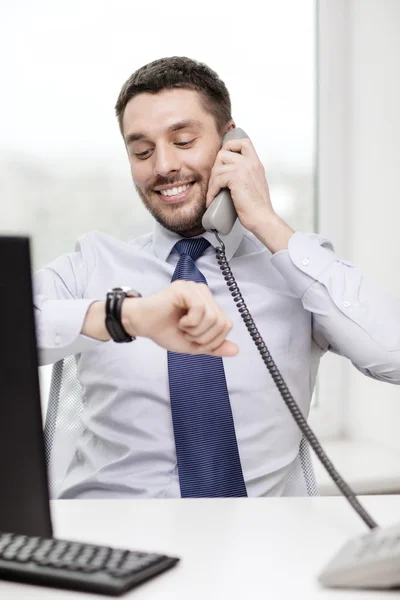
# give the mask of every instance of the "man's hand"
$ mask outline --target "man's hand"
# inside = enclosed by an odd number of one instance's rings
[[[221,189],[228,187],[240,221],[243,226],[254,234],[273,252],[287,248],[289,239],[294,232],[275,212],[272,206],[265,170],[250,140],[246,138],[226,141],[218,153],[211,173],[206,201],[207,208]]]
[[[130,335],[148,337],[165,349],[176,352],[194,354],[208,354],[220,357],[235,356],[238,352],[238,347],[233,343],[225,339],[232,327],[232,323],[215,301],[207,285],[188,281],[177,280],[160,292],[148,297],[129,299],[125,299],[122,306],[122,323],[125,329]]]
[[[225,339],[232,327],[232,323],[215,301],[207,285],[189,281],[177,280],[160,292],[147,297],[127,298],[122,302],[121,321],[124,328],[131,336],[147,337],[165,349],[179,353],[198,354],[207,354],[220,357],[235,356],[238,352],[237,345]],[[111,340],[105,325],[105,302],[94,302],[89,308],[81,332],[84,335],[103,341]]]

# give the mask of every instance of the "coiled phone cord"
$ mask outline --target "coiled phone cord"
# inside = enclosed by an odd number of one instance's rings
[[[342,493],[370,529],[376,528],[378,525],[360,503],[349,486],[340,475],[322,448],[317,438],[308,424],[297,404],[293,398],[268,349],[257,328],[247,307],[228,263],[225,252],[225,247],[216,230],[213,231],[221,246],[216,248],[217,260],[225,280],[245,324],[266,366],[282,397],[298,426],[308,441],[318,458]]]

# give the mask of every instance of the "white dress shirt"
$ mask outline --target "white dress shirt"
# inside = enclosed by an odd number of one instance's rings
[[[74,457],[62,484],[61,498],[152,497],[180,497],[180,491],[171,415],[166,351],[144,337],[127,344],[97,341],[80,334],[87,309],[92,302],[105,299],[108,289],[126,284],[147,296],[168,286],[180,255],[172,248],[180,237],[156,224],[154,232],[125,243],[95,231],[80,238],[74,253],[62,256],[34,275],[35,305],[40,364],[48,364],[72,354],[76,354],[79,378],[84,390],[82,420],[84,431],[78,440]],[[296,232],[290,239],[289,248],[273,254],[237,222],[229,235],[223,237],[230,266],[253,318],[303,415],[308,414],[320,358],[327,349],[345,356],[365,375],[391,383],[400,384],[400,301],[367,282],[356,266],[335,256],[332,244],[318,235]],[[238,312],[216,260],[215,247],[218,243],[213,233],[204,233],[211,245],[196,262],[217,301],[234,323],[229,338],[239,346],[239,355],[223,360],[245,482],[249,496],[279,496],[284,492],[286,476],[298,453],[301,435],[271,378]]]

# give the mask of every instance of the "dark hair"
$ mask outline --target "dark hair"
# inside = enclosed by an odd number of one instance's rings
[[[132,98],[142,93],[151,93],[155,94],[165,89],[191,89],[200,93],[203,107],[214,116],[217,129],[220,134],[224,133],[224,128],[231,119],[231,103],[229,93],[224,83],[214,71],[205,64],[186,57],[173,56],[158,59],[140,68],[132,74],[123,86],[118,97],[115,108],[121,132],[123,135],[123,117],[126,106]]]

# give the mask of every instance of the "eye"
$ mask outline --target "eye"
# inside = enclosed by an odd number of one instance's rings
[[[146,151],[138,153],[134,153],[135,158],[144,159],[148,157],[151,151],[152,150],[146,150]],[[182,148],[186,147],[193,143],[196,140],[194,139],[184,142],[176,142],[175,145]]]
[[[180,147],[184,147],[189,145],[190,144],[194,142],[194,139],[186,142],[176,142],[176,144],[175,145]]]
[[[134,153],[135,157],[140,158],[146,158],[149,154],[150,150],[146,150],[146,151],[139,153]]]

